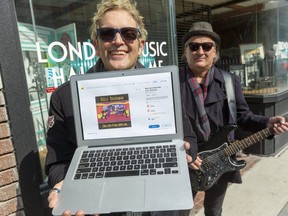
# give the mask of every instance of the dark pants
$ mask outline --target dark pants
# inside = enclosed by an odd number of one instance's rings
[[[189,216],[190,210],[180,210],[178,211],[163,211],[155,212],[151,212],[151,216]]]
[[[222,207],[226,193],[228,185],[228,182],[220,178],[220,180],[211,188],[209,190],[205,191],[204,204],[204,210],[205,216],[221,216],[222,212]],[[193,197],[195,197],[196,193],[197,192],[193,192]]]

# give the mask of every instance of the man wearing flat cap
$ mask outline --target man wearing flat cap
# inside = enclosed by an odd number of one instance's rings
[[[270,126],[274,126],[273,133],[278,134],[288,130],[288,124],[283,117],[279,116],[271,117],[267,117],[253,114],[249,109],[242,92],[240,82],[237,76],[219,69],[214,66],[219,57],[219,52],[221,40],[219,36],[208,22],[196,22],[191,25],[189,32],[185,34],[182,40],[182,45],[184,48],[183,58],[187,63],[184,68],[180,71],[183,108],[186,114],[183,119],[191,127],[184,127],[184,135],[192,137],[188,145],[185,146],[186,150],[190,149],[193,155],[188,156],[189,167],[192,173],[200,168],[204,158],[200,157],[199,153],[203,151],[211,151],[224,143],[208,142],[218,132],[224,127],[230,124],[235,124],[243,129],[254,133]],[[222,175],[214,185],[205,191],[204,208],[206,216],[220,216],[222,213],[222,207],[228,183],[242,183],[240,171],[231,171]],[[235,104],[234,111],[229,110],[227,95],[227,91],[234,92]],[[225,85],[224,73],[230,77],[230,90],[226,90]],[[230,140],[234,138],[232,132],[228,136]],[[182,215],[175,211],[172,215]],[[212,167],[212,169],[222,169],[224,168]],[[193,190],[194,197],[197,192]],[[236,159],[235,155],[231,158]],[[192,183],[192,189],[194,188]]]

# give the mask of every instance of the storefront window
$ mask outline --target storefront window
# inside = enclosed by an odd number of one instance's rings
[[[177,50],[182,51],[182,47],[177,47],[176,35],[178,35],[178,42],[188,30],[193,21],[208,21],[212,23],[214,29],[220,36],[222,41],[220,52],[221,57],[216,66],[234,73],[239,76],[245,94],[276,94],[288,90],[288,27],[286,22],[288,5],[287,1],[282,0],[272,1],[266,1],[258,0],[239,2],[230,1],[220,6],[211,7],[186,0],[136,0],[139,9],[144,18],[148,34],[148,38],[140,61],[147,67],[158,67],[166,65],[177,64],[181,65],[181,52],[177,54]],[[92,0],[88,1],[78,0],[61,1],[55,0],[25,0],[19,1],[15,0],[16,10],[26,76],[38,147],[43,165],[46,152],[46,123],[48,116],[50,94],[60,85],[68,80],[72,74],[83,74],[96,63],[95,51],[90,40],[90,31],[91,19],[95,12],[97,3],[101,0]]]
[[[95,50],[90,40],[90,32],[91,20],[96,10],[96,6],[99,0],[93,0],[89,1],[77,0],[62,1],[54,0],[45,0],[37,1],[27,0],[19,1],[15,0],[15,2],[23,59],[29,92],[31,110],[33,117],[36,136],[40,154],[40,157],[43,167],[46,153],[46,122],[48,117],[49,101],[52,92],[60,85],[68,80],[71,75],[78,74],[83,74],[92,66],[96,63],[97,59],[95,55]],[[140,12],[144,19],[148,32],[148,36],[142,56],[140,60],[146,67],[158,67],[166,65],[177,64],[177,52],[175,36],[175,23],[173,11],[174,5],[174,0],[151,0],[144,1],[138,0],[137,2]]]
[[[220,34],[222,41],[220,53],[221,58],[217,66],[230,71],[238,75],[241,80],[242,87],[245,95],[258,94],[276,94],[284,91],[288,89],[287,78],[288,70],[287,64],[288,56],[287,52],[288,36],[287,16],[288,2],[283,0],[269,1],[247,1],[242,3],[238,3],[239,9],[237,7],[225,8],[219,8],[212,11],[212,23],[216,31]]]

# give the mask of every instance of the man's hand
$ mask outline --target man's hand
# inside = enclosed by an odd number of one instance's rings
[[[197,156],[196,160],[193,162],[192,162],[193,160],[191,156],[188,153],[186,154],[186,158],[189,168],[198,170],[200,167],[202,163],[202,162],[201,158]],[[187,142],[184,142],[184,147],[186,151],[187,152],[189,152],[190,146],[191,145]]]
[[[50,194],[49,192],[48,200],[48,204],[49,208],[54,208],[58,200],[59,194],[60,193],[55,190],[51,190]],[[63,183],[63,179],[62,181],[56,184],[53,188],[57,188],[60,191],[62,187]],[[85,216],[85,215],[84,211],[80,210],[76,212],[75,216]],[[72,215],[71,211],[67,210],[64,212],[63,212],[62,216],[72,216]],[[94,216],[99,216],[99,214],[95,214]]]
[[[75,216],[85,216],[86,214],[85,215],[84,211],[80,210],[76,212]],[[71,212],[68,210],[66,211],[61,215],[64,216],[72,216]],[[99,214],[95,214],[94,216],[99,216]]]
[[[49,193],[48,200],[48,204],[49,208],[54,208],[58,200],[59,194],[60,193],[55,190],[51,190]],[[60,191],[63,184],[63,179],[62,181],[56,184],[53,188],[57,188]]]
[[[273,127],[274,134],[277,135],[278,135],[286,131],[288,131],[288,122],[284,120],[286,119],[285,118],[281,116],[274,116],[276,117],[271,117],[269,120],[268,125],[269,127]]]

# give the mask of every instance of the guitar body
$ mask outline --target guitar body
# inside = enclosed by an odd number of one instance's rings
[[[219,154],[219,150],[220,151],[224,149],[229,145],[227,143],[223,143],[219,148],[211,150],[212,151],[205,151],[198,154],[198,156],[204,160],[205,162],[205,158],[207,162],[206,164],[201,166],[201,169],[197,170],[191,170],[190,174],[192,187],[194,191],[204,191],[212,187],[219,179],[222,175],[228,172],[239,170],[245,167],[246,166],[246,162],[244,160],[238,161],[235,160],[222,154]]]
[[[228,140],[227,139],[230,132],[237,127],[234,125],[228,125],[215,134],[215,136],[205,144],[199,146],[200,152],[198,155],[202,160],[202,163],[199,170],[191,170],[190,174],[191,180],[192,189],[195,191],[203,191],[207,190],[213,186],[219,179],[225,173],[239,170],[245,167],[246,163],[244,160],[238,161],[230,157],[235,154],[239,151],[244,149],[264,139],[265,139],[273,134],[273,127],[269,127],[261,130],[254,134],[243,139],[239,141],[234,141],[228,144]],[[207,150],[207,148],[211,148],[212,146],[212,150]],[[213,146],[218,146],[214,149]]]
[[[245,160],[237,161],[223,153],[228,146],[227,138],[229,133],[237,127],[230,125],[225,127],[211,139],[207,144],[207,147],[210,142],[213,142],[213,144],[221,142],[223,144],[221,146],[215,149],[211,150],[201,151],[198,155],[202,160],[202,164],[200,170],[191,170],[190,173],[192,189],[196,191],[204,191],[212,187],[219,179],[222,175],[228,172],[239,170],[246,166]]]

